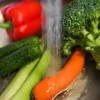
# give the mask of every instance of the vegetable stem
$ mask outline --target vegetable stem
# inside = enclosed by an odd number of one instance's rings
[[[11,21],[9,21],[5,23],[0,23],[0,28],[7,28],[12,29],[13,26],[12,25]]]
[[[36,67],[32,72],[28,78],[19,90],[11,99],[8,100],[30,100],[30,94],[33,87],[34,89],[34,87],[41,79],[48,67],[50,62],[51,56],[51,54],[49,50],[46,50],[40,60]]]

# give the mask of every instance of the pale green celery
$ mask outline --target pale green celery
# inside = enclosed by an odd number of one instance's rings
[[[30,96],[31,98],[30,94],[31,96],[31,92],[34,87],[42,78],[42,77],[46,71],[49,65],[51,57],[51,54],[49,50],[46,50],[41,58],[39,62],[28,78],[23,85],[15,95],[10,99],[8,100],[30,100]]]
[[[0,100],[9,100],[12,96],[16,95],[15,94],[21,87],[32,71],[38,62],[39,60],[39,58],[37,59],[32,62],[21,68],[17,74],[15,76],[11,82],[3,93],[0,97]]]

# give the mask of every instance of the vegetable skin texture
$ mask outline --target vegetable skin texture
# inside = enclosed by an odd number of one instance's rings
[[[81,49],[78,48],[78,50],[77,48],[69,60],[60,71],[56,74],[52,76],[48,77],[40,82],[40,83],[36,85],[32,92],[36,100],[52,100],[54,96],[58,94],[61,91],[66,88],[68,88],[69,85],[70,87],[70,85],[80,73],[82,70],[84,66],[85,60],[85,52]]]
[[[72,53],[71,51],[73,47],[79,46],[83,48],[85,50],[89,52],[93,55],[93,57],[97,64],[97,66],[100,66],[100,59],[97,58],[100,58],[100,51],[99,53],[100,49],[100,0],[74,0],[71,2],[63,8],[62,13],[62,34],[63,40],[62,51],[64,55],[70,55]]]
[[[0,49],[0,59],[4,57],[17,50],[22,47],[26,46],[27,45],[33,45],[31,44],[39,45],[40,43],[40,42],[39,38],[38,38],[34,36],[21,40],[17,41],[7,45],[1,48]]]
[[[35,42],[32,44],[24,46],[13,52],[6,56],[1,59],[0,60],[0,76],[4,76],[12,72],[17,70],[25,65],[41,56],[43,50],[42,49],[42,41],[41,43],[40,39],[38,39],[38,43],[40,44],[36,44]]]
[[[21,87],[27,79],[31,73],[32,71],[32,69],[33,71],[35,67],[39,60],[39,58],[35,59],[37,60],[34,60],[21,68],[14,77],[13,79],[3,93],[1,94],[0,99],[1,100],[9,100],[12,96],[16,95],[15,94]]]
[[[30,100],[31,98],[30,97],[32,89],[33,87],[34,89],[34,87],[42,78],[44,74],[49,66],[51,58],[51,54],[50,50],[45,50],[45,51],[40,59],[39,63],[37,65],[34,70],[33,70],[28,78],[24,83],[17,93],[9,100]]]
[[[25,38],[35,35],[33,36],[36,36],[40,37],[41,36],[41,32],[40,32],[42,28],[42,24],[44,23],[44,17],[42,15],[42,10],[41,3],[39,1],[35,0],[36,1],[31,1],[23,2],[13,3],[6,6],[2,9],[2,13],[5,21],[3,22],[5,23],[0,23],[0,27],[2,28],[6,28],[7,30],[8,35],[11,41],[15,41]]]

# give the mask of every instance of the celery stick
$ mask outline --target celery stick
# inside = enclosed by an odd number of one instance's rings
[[[30,100],[30,96],[32,89],[33,87],[34,89],[34,87],[42,78],[42,77],[46,71],[49,65],[51,57],[51,54],[49,50],[46,50],[43,55],[39,62],[28,78],[19,90],[11,99],[8,100]]]
[[[37,59],[23,67],[22,67],[13,79],[6,89],[0,97],[0,100],[9,100],[14,94],[15,96],[15,94],[19,89],[28,77],[38,62],[39,60],[39,58]]]

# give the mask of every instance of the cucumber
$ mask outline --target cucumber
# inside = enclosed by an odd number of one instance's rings
[[[26,45],[32,44],[37,45],[41,44],[40,43],[40,39],[37,37],[33,36],[28,38],[27,38],[13,43],[3,47],[4,48],[0,48],[0,59],[4,57],[5,56],[6,56],[11,53],[20,48]]]
[[[33,38],[34,41],[36,41],[36,43],[34,42],[23,46],[19,48],[11,53],[10,53],[2,58],[1,60],[0,58],[0,76],[4,76],[14,71],[15,71],[20,68],[32,61],[36,59],[41,56],[43,50],[41,49],[42,47],[40,40],[40,39]],[[23,43],[23,41],[19,43],[17,44]]]

